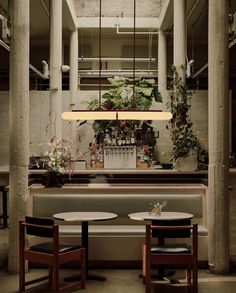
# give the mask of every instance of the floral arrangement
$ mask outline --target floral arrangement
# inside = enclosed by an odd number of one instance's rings
[[[149,206],[149,214],[151,215],[160,216],[163,208],[167,205],[167,201],[161,201],[163,202],[157,201],[152,201]]]
[[[49,173],[62,173],[66,171],[71,175],[73,171],[73,167],[72,158],[73,160],[72,150],[71,146],[66,139],[60,139],[54,136],[49,144],[48,142],[49,150],[45,152],[45,154],[43,162],[43,167],[47,169]],[[39,161],[37,165],[39,168],[40,166]]]

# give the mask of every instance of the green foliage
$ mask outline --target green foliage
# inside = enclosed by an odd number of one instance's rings
[[[175,160],[180,157],[186,157],[192,152],[198,151],[201,148],[197,136],[193,132],[192,127],[192,123],[189,116],[190,102],[192,96],[192,92],[184,85],[182,80],[179,76],[177,71],[175,67],[173,66],[169,75],[169,84],[170,90],[169,94],[170,100],[167,104],[167,106],[170,110],[172,114],[172,118],[169,122],[169,126],[166,127],[169,129],[171,138],[173,143],[172,154],[172,158]]]
[[[160,93],[156,87],[154,87],[155,79],[145,79],[137,78],[135,81],[135,94],[134,91],[132,82],[129,78],[118,76],[113,77],[115,78],[108,78],[109,82],[114,87],[112,88],[102,96],[102,103],[100,108],[98,100],[94,99],[88,102],[88,110],[148,110],[151,106],[153,101],[162,102],[162,99]],[[131,130],[143,129],[152,131],[153,129],[150,121],[124,121],[98,120],[93,122],[93,127],[96,136],[98,136],[102,139],[106,130],[106,129],[111,133],[114,128],[121,130],[126,134],[129,134]]]

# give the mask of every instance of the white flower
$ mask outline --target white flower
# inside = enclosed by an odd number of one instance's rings
[[[62,173],[66,171],[68,171],[70,175],[72,172],[72,154],[71,147],[65,139],[61,140],[55,137],[54,137],[52,141],[53,142],[48,143],[49,149],[50,150],[45,152],[46,160],[44,163],[44,165],[48,171],[49,172]]]

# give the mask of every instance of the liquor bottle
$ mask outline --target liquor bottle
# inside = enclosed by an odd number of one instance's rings
[[[117,145],[120,146],[122,145],[122,141],[121,132],[118,136],[117,141]]]
[[[125,136],[123,130],[121,133],[121,146],[123,146],[127,143],[126,142]]]
[[[132,130],[131,135],[130,141],[131,145],[135,145],[135,138],[134,133]]]
[[[105,134],[104,143],[106,146],[110,146],[111,144],[111,140],[108,129],[106,129]]]
[[[100,164],[103,164],[104,160],[103,153],[103,149],[101,145],[100,146],[98,152],[98,160]]]
[[[94,168],[96,164],[96,158],[95,154],[92,154],[91,156],[91,160],[90,164],[91,168]]]
[[[112,132],[112,141],[111,142],[112,146],[116,146],[117,145],[116,136],[115,132]]]
[[[126,135],[126,144],[128,147],[131,143],[131,138],[128,132]]]

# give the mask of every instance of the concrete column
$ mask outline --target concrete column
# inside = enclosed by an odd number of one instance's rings
[[[183,81],[185,84],[186,72],[186,64],[187,42],[187,36],[186,15],[186,0],[174,0],[174,25],[173,46],[173,55],[174,65]]]
[[[70,110],[76,109],[76,103],[78,92],[78,30],[75,30],[71,32],[70,37]],[[77,149],[77,145],[78,139],[76,133],[76,128],[77,122],[75,121],[71,121],[66,123],[70,123],[70,135],[72,143],[74,148]]]
[[[229,272],[229,225],[228,221],[229,213],[229,204],[228,199],[229,193],[228,189],[229,173],[229,166],[228,162],[229,158],[229,106],[228,102],[229,96],[228,72],[229,68],[228,61],[228,4],[229,0],[209,0],[209,25],[208,58],[209,67],[208,71],[209,79],[209,91],[208,95],[209,103],[209,169],[208,173],[209,181],[208,212],[209,248],[209,265],[211,270],[216,273],[224,274]]]
[[[9,264],[8,268],[10,273],[17,273],[19,269],[19,220],[23,219],[28,212],[28,203],[29,199],[28,188],[28,173],[29,151],[29,0],[23,0],[21,1],[10,1],[10,8],[11,29],[10,54],[10,88],[9,111],[9,146],[10,152],[9,165],[10,177],[9,181],[10,185],[9,198],[9,217],[10,221],[9,242]]]
[[[76,103],[77,94],[78,86],[78,31],[76,30],[74,31],[72,31],[70,37],[70,102],[71,110],[73,109]]]
[[[158,88],[162,95],[163,96],[167,88],[167,45],[166,34],[161,31],[159,31],[158,38]]]
[[[62,110],[62,74],[61,70],[62,62],[62,0],[51,0],[50,3],[50,137],[56,136],[60,138],[62,137],[62,120],[61,116]]]

